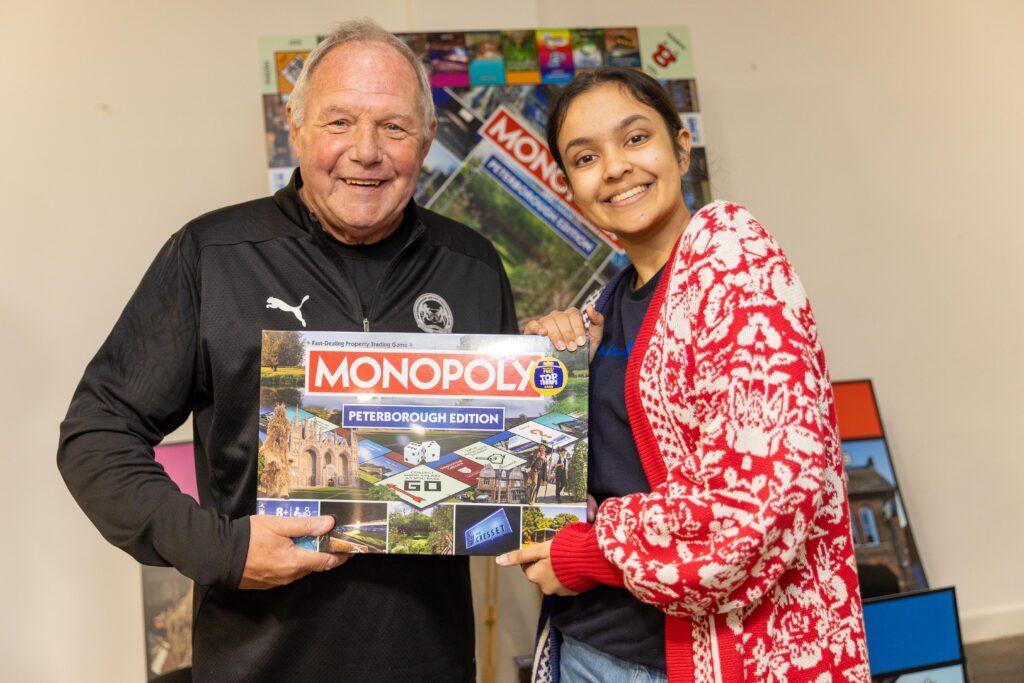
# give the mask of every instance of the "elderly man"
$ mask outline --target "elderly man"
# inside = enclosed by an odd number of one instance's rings
[[[475,232],[413,204],[416,177],[436,130],[429,82],[418,60],[402,42],[369,21],[343,24],[309,56],[288,106],[292,143],[301,163],[290,184],[273,196],[214,211],[189,223],[166,243],[82,379],[62,427],[58,464],[72,494],[105,537],[145,564],[172,565],[195,581],[194,681],[466,681],[475,680],[473,625],[466,558],[331,555],[298,549],[290,538],[327,532],[334,522],[328,517],[304,519],[251,516],[255,510],[261,329],[483,333],[517,333],[510,287],[494,247]],[[192,413],[200,505],[181,493],[153,458],[153,446]]]

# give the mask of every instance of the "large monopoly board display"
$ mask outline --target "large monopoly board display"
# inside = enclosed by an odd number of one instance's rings
[[[304,547],[335,552],[457,555],[495,555],[548,539],[563,525],[586,519],[588,351],[557,352],[547,339],[535,336],[264,331],[261,375],[259,451],[257,473],[258,514],[290,516],[334,515],[337,525],[327,537],[299,539]]]
[[[430,74],[438,122],[437,134],[421,172],[415,196],[417,202],[480,231],[496,244],[512,283],[521,323],[551,310],[576,305],[628,263],[615,241],[588,222],[580,213],[544,141],[548,105],[559,88],[577,73],[603,65],[642,69],[664,83],[694,141],[690,167],[681,189],[692,212],[711,200],[690,36],[686,26],[649,28],[623,27],[397,34],[419,55]],[[318,41],[316,36],[267,38],[260,41],[262,96],[271,192],[286,184],[297,162],[289,146],[286,103],[305,58]]]

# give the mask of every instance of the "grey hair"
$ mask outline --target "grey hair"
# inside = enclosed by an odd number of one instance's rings
[[[406,43],[368,18],[363,18],[342,22],[313,49],[306,59],[289,97],[291,116],[296,127],[302,126],[305,114],[307,91],[313,73],[319,64],[330,51],[345,44],[357,42],[382,44],[394,48],[411,66],[416,76],[419,87],[419,107],[424,138],[428,137],[435,115],[432,93],[428,75],[424,65],[412,51]]]

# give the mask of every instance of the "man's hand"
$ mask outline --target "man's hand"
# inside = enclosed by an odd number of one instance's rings
[[[588,306],[586,313],[589,321],[589,329],[585,326],[582,313],[576,308],[571,308],[564,311],[554,311],[538,319],[532,320],[524,327],[524,334],[531,334],[548,337],[557,350],[574,351],[586,343],[588,330],[590,346],[589,356],[592,361],[603,335],[604,317],[592,306]]]
[[[551,595],[573,596],[578,594],[561,584],[554,572],[550,559],[550,551],[551,541],[543,543],[530,545],[519,550],[507,553],[496,558],[496,563],[502,566],[521,565],[528,580],[538,585],[544,594]]]
[[[265,515],[250,516],[250,540],[246,562],[239,588],[244,589],[266,589],[288,584],[303,577],[312,572],[328,571],[339,566],[349,559],[350,555],[345,553],[326,553],[299,548],[292,542],[295,537],[324,535],[334,528],[335,520],[330,516],[308,517],[281,517]]]

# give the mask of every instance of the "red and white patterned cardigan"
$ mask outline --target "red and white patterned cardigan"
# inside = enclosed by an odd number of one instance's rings
[[[805,291],[779,246],[744,207],[716,201],[695,214],[675,247],[639,332],[627,369],[625,395],[631,424],[651,491],[605,500],[592,524],[568,525],[555,536],[551,551],[554,570],[563,585],[580,593],[600,583],[621,586],[666,613],[666,651],[669,681],[725,682],[746,681],[870,681],[866,646],[834,403],[825,361]]]

